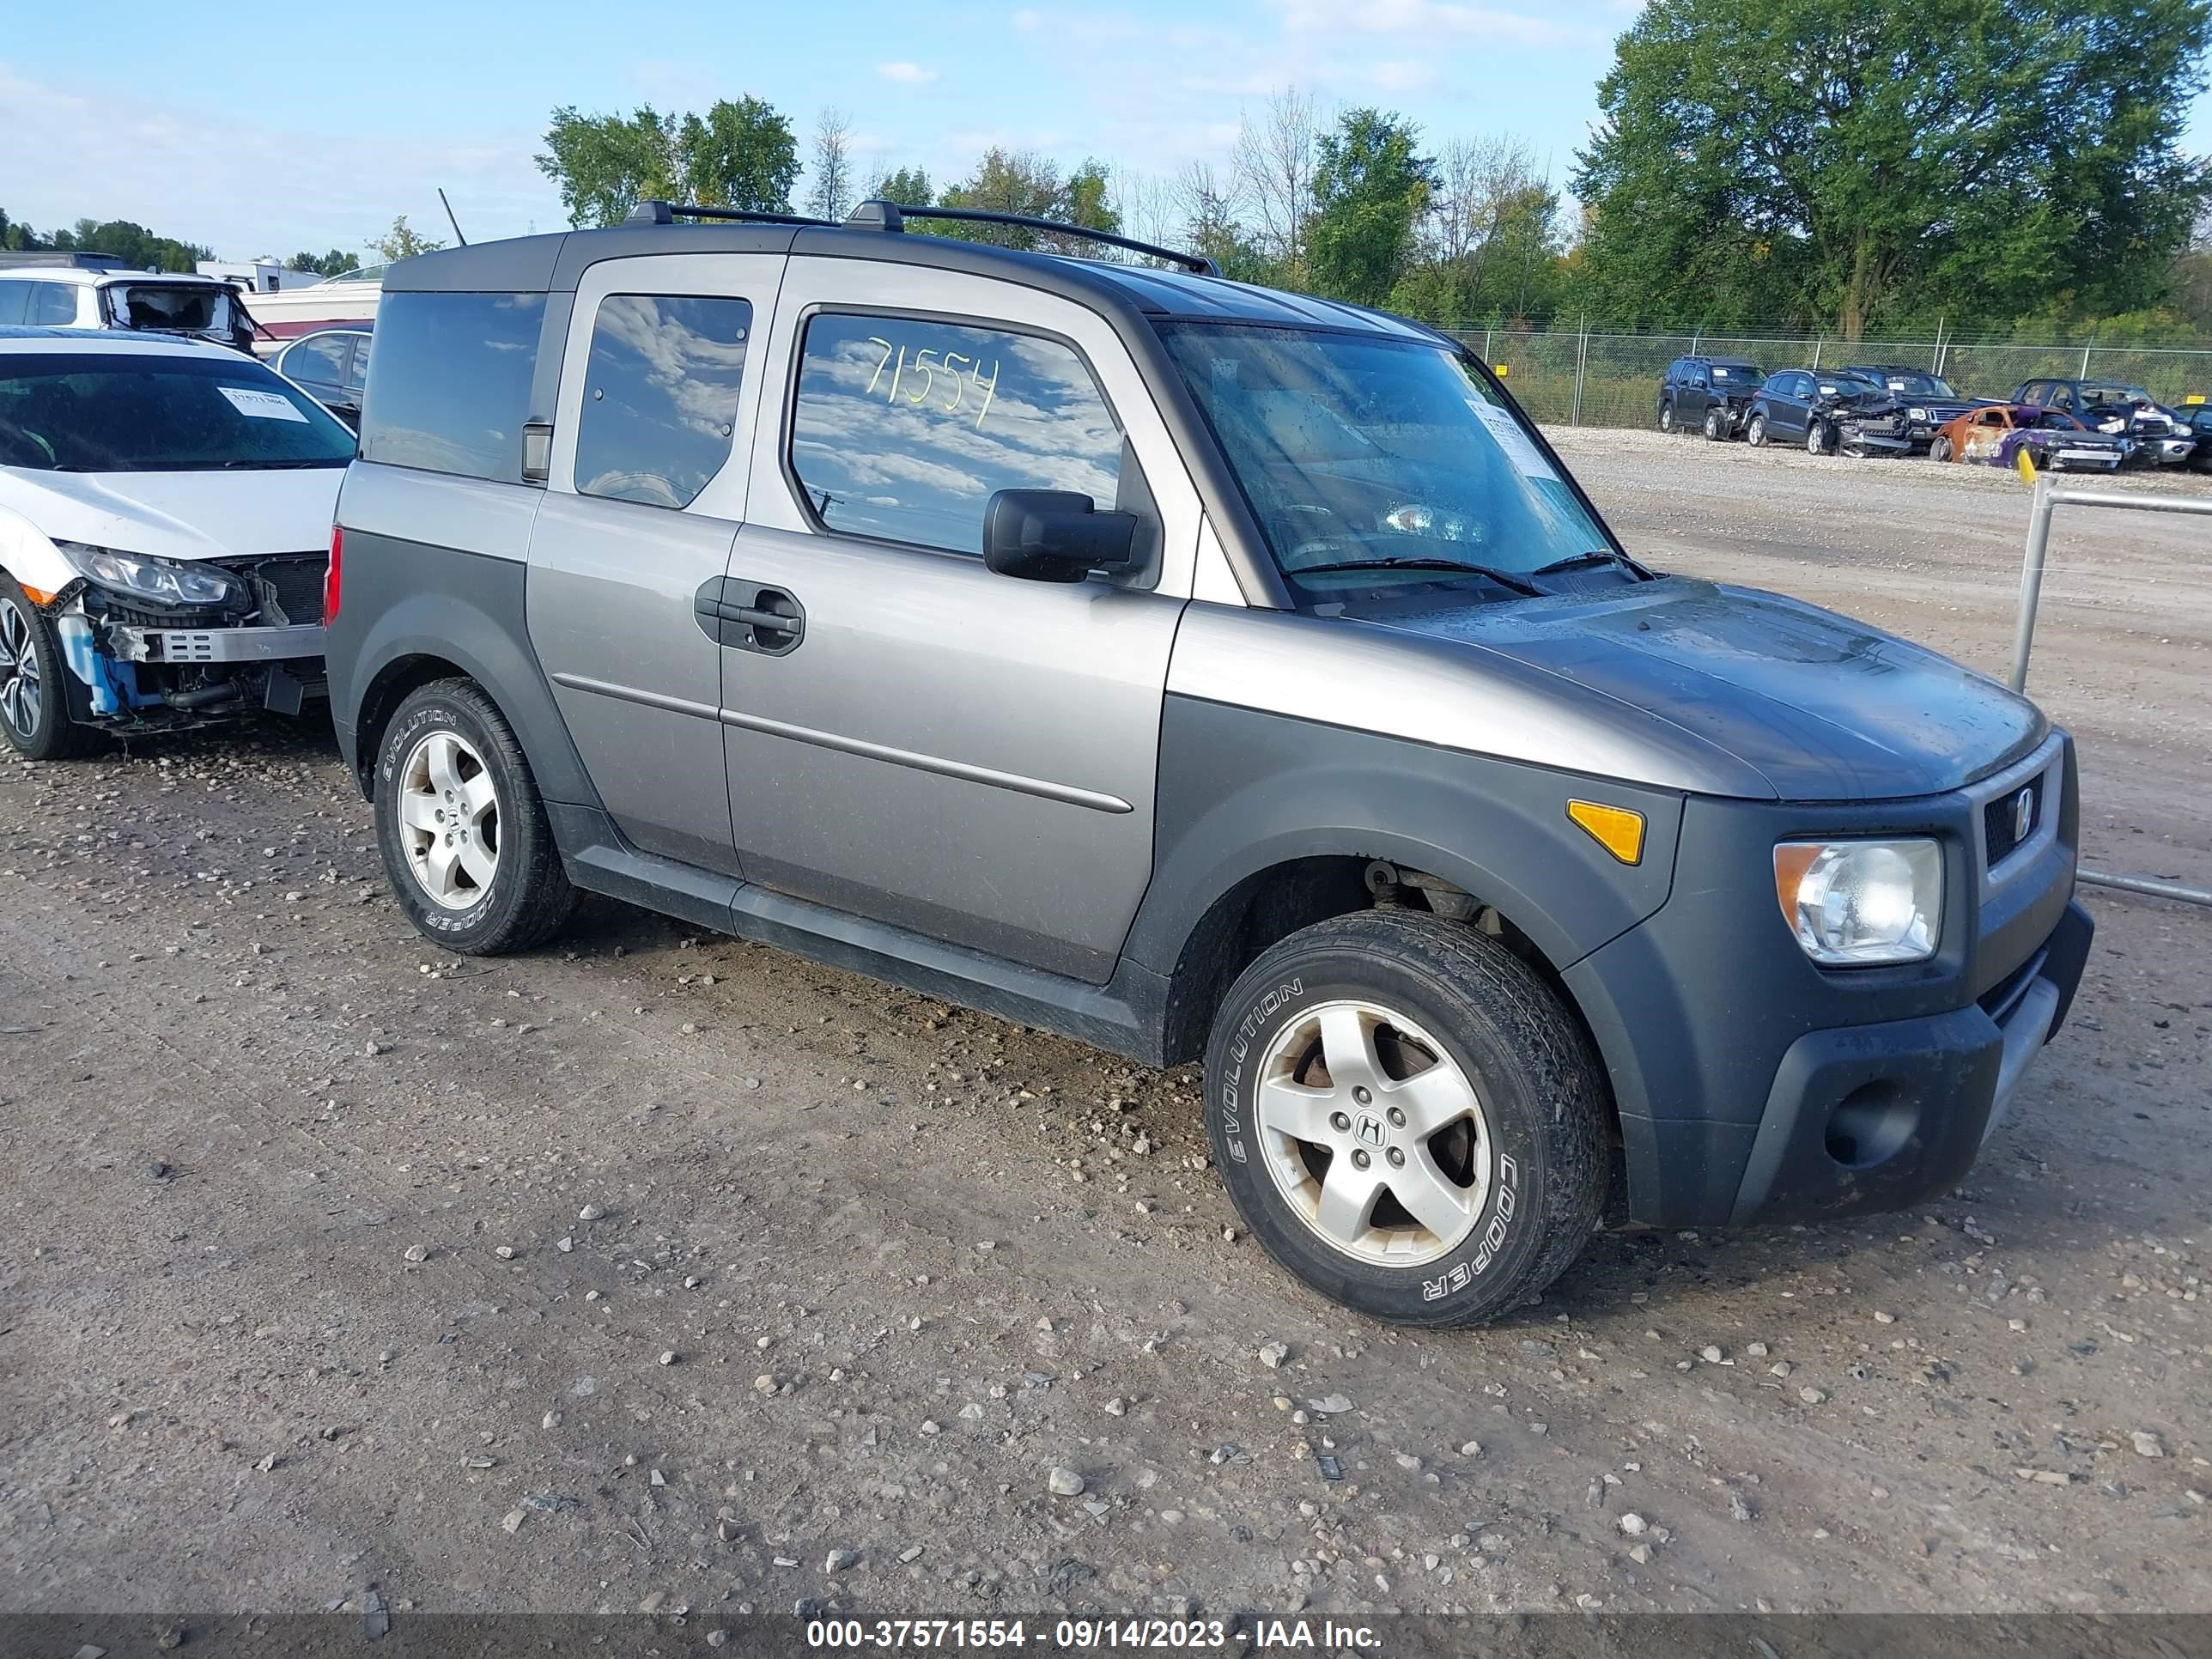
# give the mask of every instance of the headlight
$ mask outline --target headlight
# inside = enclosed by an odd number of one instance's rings
[[[230,574],[211,568],[65,541],[56,541],[55,547],[81,574],[104,586],[172,605],[206,606],[222,604],[244,596],[244,589]]]
[[[1776,846],[1773,857],[1776,890],[1782,914],[1809,958],[1825,966],[1854,966],[1917,962],[1934,955],[1940,930],[1942,894],[1941,848],[1931,838],[1886,842],[1787,842]]]
[[[1915,422],[1926,422],[1929,418],[1929,410],[1922,406],[1912,406],[1907,411],[1909,418]]]

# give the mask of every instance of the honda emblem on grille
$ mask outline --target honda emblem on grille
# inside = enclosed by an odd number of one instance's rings
[[[2012,801],[2012,834],[2015,844],[2026,840],[2034,826],[2035,811],[2035,795],[2032,786],[2020,790]]]

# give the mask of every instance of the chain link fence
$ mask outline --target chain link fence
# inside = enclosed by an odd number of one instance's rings
[[[2179,406],[2192,397],[2212,396],[2212,350],[1966,343],[1930,339],[1839,342],[1832,338],[1626,334],[1558,329],[1533,331],[1499,328],[1452,331],[1500,371],[1517,399],[1539,422],[1637,428],[1656,423],[1657,386],[1668,365],[1677,357],[1698,354],[1747,359],[1771,373],[1785,368],[1871,363],[1907,365],[1938,373],[1963,395],[1999,398],[2023,381],[2041,378],[2079,378],[2142,386],[2161,403]]]

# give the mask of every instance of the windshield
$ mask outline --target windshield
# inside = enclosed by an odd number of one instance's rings
[[[1913,371],[1892,371],[1878,377],[1890,392],[1911,398],[1945,399],[1955,398],[1958,395],[1947,381],[1936,375]]]
[[[1820,397],[1853,404],[1890,401],[1891,395],[1885,387],[1855,375],[1820,380],[1817,384],[1817,391]]]
[[[1522,576],[1584,555],[1612,556],[1613,545],[1515,414],[1459,356],[1439,346],[1355,335],[1235,325],[1176,323],[1161,326],[1166,346],[1213,431],[1277,563],[1291,586],[1309,599],[1440,583],[1485,583],[1474,571],[1421,567],[1482,566]]]
[[[1713,384],[1731,388],[1753,389],[1763,384],[1765,377],[1762,370],[1752,365],[1712,363],[1710,371]]]
[[[2155,401],[2144,388],[2112,384],[2084,384],[2081,390],[2083,402],[2091,404],[2150,404]]]
[[[240,356],[234,360],[118,352],[0,356],[0,465],[42,471],[120,472],[344,465],[354,453],[354,438],[336,418],[269,369]]]

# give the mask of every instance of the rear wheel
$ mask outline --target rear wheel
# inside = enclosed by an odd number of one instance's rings
[[[1674,404],[1671,399],[1662,400],[1659,410],[1658,421],[1659,428],[1664,433],[1672,434],[1675,429],[1675,412]]]
[[[1605,1190],[1605,1098],[1595,1060],[1577,1022],[1545,981],[1496,941],[1462,925],[1407,911],[1374,911],[1326,921],[1278,943],[1242,975],[1219,1011],[1207,1057],[1207,1128],[1235,1206],[1264,1248],[1310,1286],[1352,1309],[1393,1323],[1441,1327],[1481,1323],[1535,1297],[1572,1261],[1597,1224]]]
[[[1933,438],[1929,453],[1931,459],[1937,462],[1951,462],[1954,458],[1954,450],[1951,441],[1948,435],[1939,433]]]
[[[380,843],[394,893],[418,930],[447,949],[467,954],[501,954],[530,949],[560,931],[575,902],[526,757],[498,707],[473,683],[454,678],[419,688],[400,705],[383,735],[376,775],[374,809]]]
[[[64,665],[55,629],[14,578],[0,572],[0,730],[17,751],[32,760],[64,759],[85,753],[95,743],[95,734],[72,720],[68,710]]]

